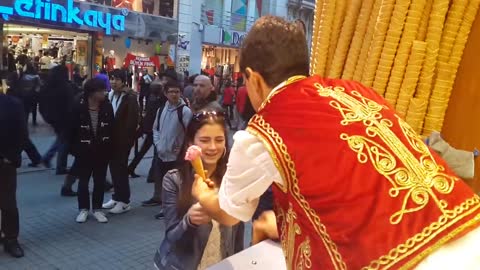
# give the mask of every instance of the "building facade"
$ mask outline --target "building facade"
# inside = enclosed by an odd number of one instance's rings
[[[306,31],[307,43],[311,46],[313,27],[314,14],[315,6],[315,0],[288,0],[288,20],[300,20],[304,23]]]
[[[226,77],[235,80],[239,75],[239,48],[244,38],[255,21],[261,16],[270,14],[288,18],[288,0],[203,0],[199,1],[191,0],[180,0],[178,9],[179,31],[179,37],[177,47],[177,70],[181,72],[187,71],[191,74],[198,74],[202,73],[210,75],[215,79]]]
[[[151,73],[164,69],[169,65],[174,66],[174,53],[177,41],[178,29],[178,8],[177,1],[169,0],[152,1],[138,0],[96,0],[88,1],[60,0],[1,0],[0,5],[0,34],[3,38],[3,44],[0,48],[0,70],[4,79],[7,73],[18,68],[18,57],[24,55],[28,57],[40,71],[46,71],[52,65],[65,63],[72,71],[75,67],[80,69],[83,74],[91,76],[103,69],[109,71],[115,68],[123,67],[130,70],[134,81],[140,70],[147,68]]]

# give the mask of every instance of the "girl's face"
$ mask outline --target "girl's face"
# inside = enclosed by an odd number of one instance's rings
[[[224,154],[226,146],[226,142],[225,133],[224,127],[218,124],[207,124],[200,128],[195,135],[193,143],[198,146],[202,149],[202,160],[205,165],[210,166],[214,166],[221,159]]]

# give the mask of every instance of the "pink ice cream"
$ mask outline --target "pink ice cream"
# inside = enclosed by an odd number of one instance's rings
[[[195,145],[193,145],[188,148],[185,156],[185,160],[192,161],[193,161],[201,157],[202,155],[202,151],[200,147]]]
[[[187,160],[191,162],[192,166],[197,174],[201,176],[204,180],[206,177],[203,166],[203,163],[201,159],[202,152],[200,147],[195,145],[193,145],[188,148],[185,156],[185,160]]]

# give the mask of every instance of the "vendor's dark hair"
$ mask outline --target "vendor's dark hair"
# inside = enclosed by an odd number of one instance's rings
[[[219,186],[225,173],[228,159],[228,137],[225,120],[225,117],[223,113],[211,111],[203,111],[194,115],[194,116],[187,128],[184,143],[177,159],[177,167],[182,181],[179,193],[177,205],[177,211],[179,216],[183,216],[194,203],[191,193],[192,186],[194,179],[194,171],[190,162],[185,160],[185,154],[189,146],[193,143],[196,133],[204,126],[208,124],[218,124],[224,128],[226,153],[223,157],[219,159],[215,172],[212,175],[212,180],[216,182]]]
[[[288,22],[280,17],[272,16],[264,16],[257,20],[242,43],[240,51],[240,69],[242,73],[246,74],[246,68],[249,67],[253,70],[261,74],[268,86],[273,87],[292,76],[297,75],[303,75],[307,76],[309,72],[309,63],[308,48],[304,32],[294,23]]]

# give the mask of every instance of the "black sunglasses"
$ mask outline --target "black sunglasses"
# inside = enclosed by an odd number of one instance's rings
[[[193,120],[197,121],[201,121],[205,119],[206,118],[216,118],[220,117],[224,118],[225,117],[225,113],[221,111],[202,111],[193,115]]]

